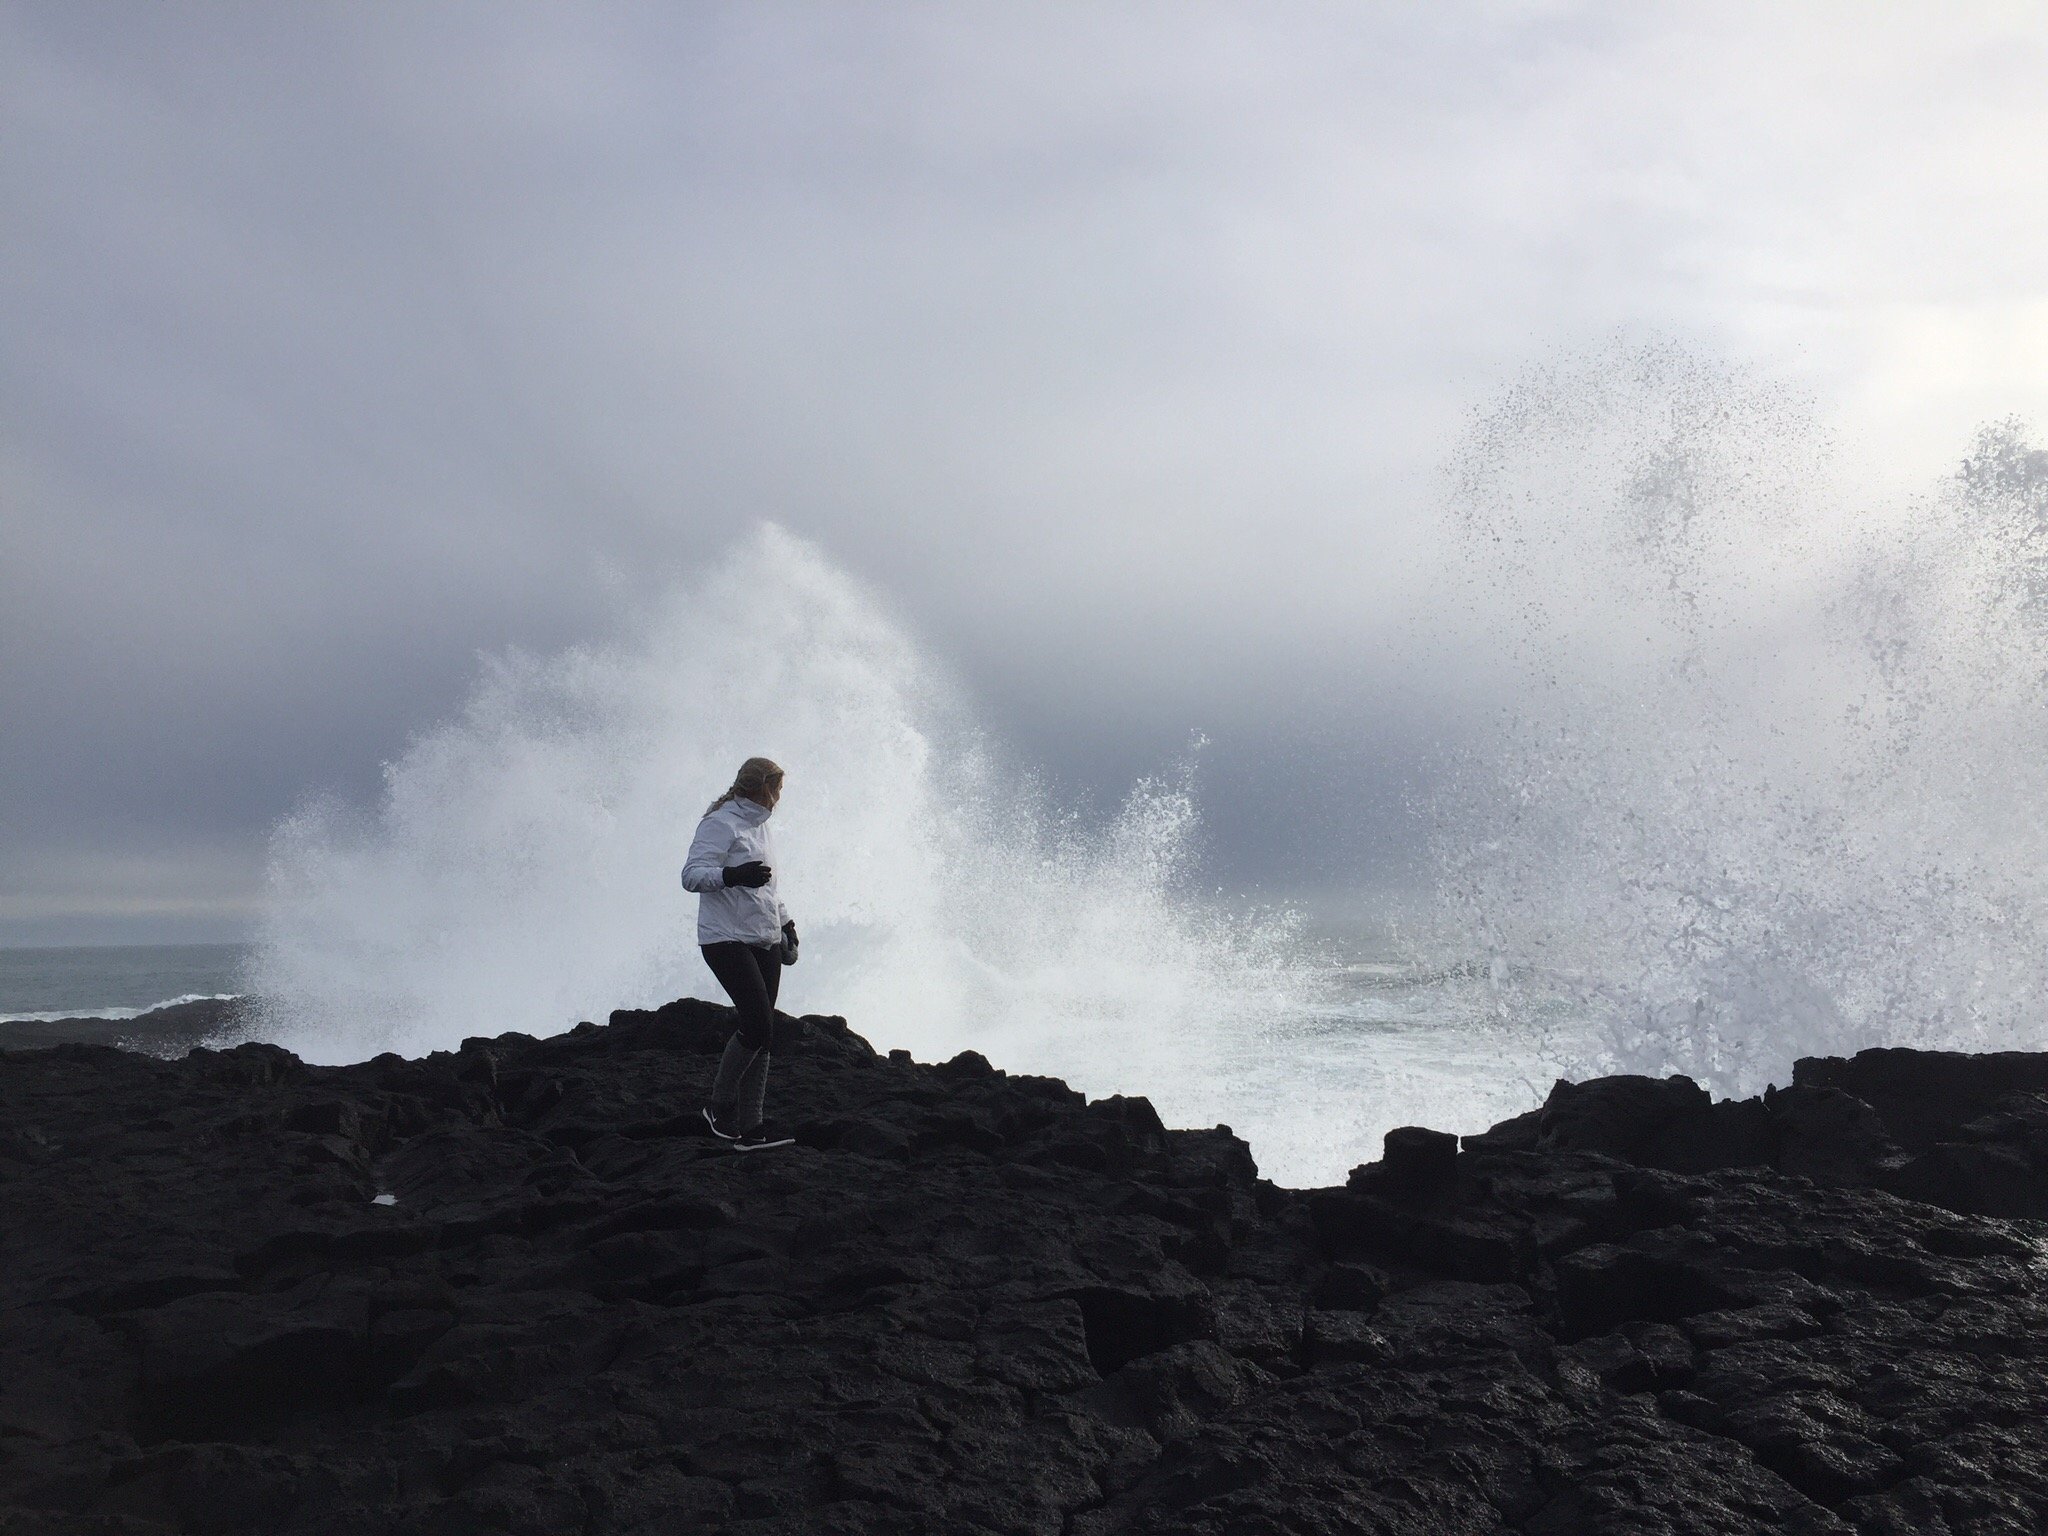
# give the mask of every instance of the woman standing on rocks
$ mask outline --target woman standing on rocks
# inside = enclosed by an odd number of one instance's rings
[[[777,894],[766,823],[780,797],[784,770],[766,757],[751,757],[741,767],[731,787],[710,805],[694,836],[680,878],[685,889],[699,894],[698,939],[705,961],[733,1002],[740,1025],[724,1049],[704,1117],[714,1133],[742,1152],[788,1145],[794,1138],[762,1118],[781,966],[796,960],[797,933]]]

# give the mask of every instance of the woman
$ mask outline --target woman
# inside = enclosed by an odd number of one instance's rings
[[[713,1133],[743,1152],[787,1145],[795,1138],[762,1119],[781,967],[795,959],[796,932],[776,891],[766,822],[780,797],[785,773],[772,760],[753,756],[742,765],[731,788],[710,805],[693,838],[681,876],[683,887],[699,894],[698,940],[706,963],[730,997],[739,1017],[739,1027],[725,1047],[704,1116]]]

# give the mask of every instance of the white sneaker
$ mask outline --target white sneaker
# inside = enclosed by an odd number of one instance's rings
[[[711,1106],[705,1106],[702,1111],[703,1118],[714,1136],[727,1141],[735,1141],[739,1134],[728,1119],[719,1115]]]

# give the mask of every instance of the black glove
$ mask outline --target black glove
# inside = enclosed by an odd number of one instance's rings
[[[782,939],[780,949],[780,961],[785,966],[796,964],[799,944],[795,925],[793,921],[786,921],[782,927]]]
[[[766,885],[772,877],[772,870],[763,861],[756,860],[725,868],[723,872],[724,884],[729,887],[734,886],[756,888]]]

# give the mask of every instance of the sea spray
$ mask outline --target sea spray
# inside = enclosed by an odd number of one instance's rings
[[[318,1062],[452,1047],[465,1037],[517,1029],[538,1034],[682,995],[719,996],[694,947],[695,900],[680,889],[677,869],[700,813],[745,756],[764,752],[788,767],[788,790],[775,818],[785,901],[802,928],[803,962],[785,976],[784,1007],[844,1014],[877,1044],[940,1059],[971,1046],[1011,1069],[1055,1073],[1092,1092],[1147,1093],[1176,1124],[1235,1123],[1302,1165],[1302,1099],[1274,1086],[1288,1065],[1268,1034],[1321,997],[1325,975],[1305,962],[1288,914],[1225,909],[1198,888],[1199,820],[1188,766],[1139,782],[1111,815],[1090,817],[1054,805],[1031,775],[1009,768],[975,726],[955,687],[877,600],[804,541],[769,526],[603,640],[547,657],[512,654],[491,661],[458,716],[421,734],[388,767],[376,807],[309,806],[277,829],[252,988],[268,1001],[267,1033]],[[1357,1153],[1348,1122],[1333,1155],[1325,1128],[1305,1128],[1320,1164]]]
[[[784,995],[790,1009],[842,1013],[874,1041],[936,1059],[973,1047],[1010,1070],[1056,1073],[1090,1093],[1146,1093],[1172,1124],[1233,1124],[1271,1175],[1297,1185],[1338,1180],[1397,1123],[1469,1130],[1539,1102],[1553,1074],[1687,1071],[1725,1092],[1783,1080],[1795,1055],[1885,1042],[2041,1048],[2048,993],[2044,972],[2048,463],[2011,424],[1987,430],[1960,471],[1915,505],[1876,513],[1839,488],[1827,437],[1784,392],[1676,348],[1613,353],[1536,375],[1480,420],[1453,468],[1466,600],[1488,633],[1508,702],[1485,734],[1446,754],[1418,807],[1431,829],[1437,899],[1405,969],[1323,965],[1286,915],[1223,903],[1204,877],[1193,770],[1181,764],[1139,784],[1106,815],[1061,806],[986,739],[946,673],[874,596],[803,541],[767,528],[592,643],[555,655],[490,661],[462,711],[400,752],[373,807],[311,806],[278,829],[253,988],[270,1001],[266,1032],[321,1062],[438,1048],[507,1029],[539,1033],[680,995],[715,996],[675,873],[697,816],[744,756],[764,751],[792,773],[776,822],[786,893],[807,941]]]
[[[1919,503],[1890,512],[1861,505],[1838,487],[1826,437],[1782,391],[1674,346],[1614,350],[1534,375],[1479,421],[1452,469],[1470,597],[1489,622],[1511,695],[1489,736],[1446,759],[1422,809],[1431,823],[1439,905],[1424,950],[1479,949],[1486,963],[1463,990],[1565,1072],[1686,1072],[1728,1093],[1785,1080],[1794,1057],[1884,1044],[2038,1049],[2048,1042],[2048,687],[2048,461],[2011,422],[1985,431],[1956,475]]]

